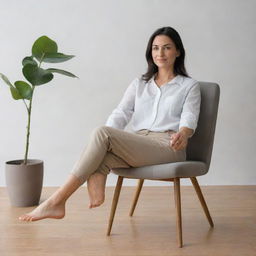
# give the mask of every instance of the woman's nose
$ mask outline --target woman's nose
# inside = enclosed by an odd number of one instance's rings
[[[160,48],[159,53],[160,56],[163,56],[164,54],[164,50]]]

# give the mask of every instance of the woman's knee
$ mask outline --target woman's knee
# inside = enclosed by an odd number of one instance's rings
[[[95,128],[94,128],[92,132],[93,135],[98,135],[98,134],[102,135],[103,134],[110,135],[110,129],[108,129],[112,127],[104,126],[99,126]]]

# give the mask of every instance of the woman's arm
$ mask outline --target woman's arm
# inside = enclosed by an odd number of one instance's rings
[[[171,135],[170,147],[171,146],[174,150],[181,150],[183,149],[187,146],[188,140],[194,133],[197,126],[197,124],[199,116],[201,99],[200,88],[199,83],[195,83],[190,89],[187,95],[184,103],[180,121],[179,130],[178,132]]]
[[[130,120],[133,114],[134,110],[135,99],[136,93],[136,88],[138,81],[136,77],[131,83],[126,90],[120,102],[116,108],[114,109],[108,118],[105,125],[119,129],[124,129]]]
[[[186,127],[193,130],[193,132],[191,136],[193,135],[196,129],[199,116],[201,99],[200,86],[198,82],[197,82],[193,85],[192,85],[188,92],[183,105],[180,121],[179,127],[179,131],[182,127]]]

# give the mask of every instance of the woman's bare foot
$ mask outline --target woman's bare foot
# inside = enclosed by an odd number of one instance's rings
[[[105,188],[106,180],[107,176],[103,174],[97,172],[93,174],[92,174],[87,181],[87,187],[89,195],[90,201],[89,206],[87,207],[92,208],[97,207],[101,205],[104,202],[105,198]]]
[[[68,178],[66,182],[49,198],[28,214],[25,214],[19,217],[20,220],[25,221],[35,221],[47,218],[62,219],[65,215],[65,204],[67,200],[81,185],[81,181],[75,175],[71,174]]]
[[[26,221],[36,221],[47,218],[61,219],[62,218],[65,216],[65,202],[56,204],[50,199],[48,199],[41,204],[32,211],[19,217],[19,220]]]

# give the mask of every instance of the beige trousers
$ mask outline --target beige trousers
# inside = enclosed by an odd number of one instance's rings
[[[82,153],[80,159],[76,163],[71,173],[80,179],[82,185],[89,177],[89,176],[95,172],[99,172],[105,175],[109,174],[112,168],[121,168],[138,167],[156,164],[183,161],[186,159],[186,150],[175,151],[169,146],[170,136],[175,131],[158,132],[154,132],[147,130],[141,130],[134,133],[106,126],[99,126],[92,133],[88,144]]]

